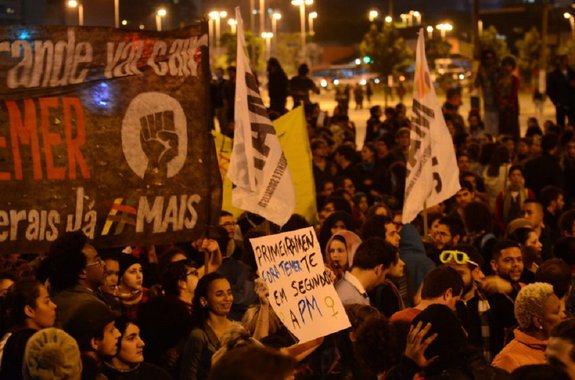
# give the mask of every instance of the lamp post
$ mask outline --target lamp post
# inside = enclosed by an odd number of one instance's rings
[[[263,34],[265,31],[266,30],[265,25],[265,0],[259,0],[259,24],[260,22],[259,28],[260,34]]]
[[[430,41],[433,37],[433,30],[434,30],[433,26],[427,26],[426,30],[428,34],[428,38]]]
[[[405,13],[401,13],[403,14],[400,14],[400,17],[402,21],[402,23],[404,26],[408,26],[408,21],[409,15]]]
[[[394,19],[390,16],[386,16],[384,19],[385,23],[387,24],[391,24],[393,20]]]
[[[228,24],[230,27],[230,31],[232,34],[236,34],[237,26],[237,20],[233,19],[235,18],[231,18],[228,20]]]
[[[84,13],[83,4],[80,2],[76,0],[69,0],[67,3],[68,7],[73,8],[77,8],[78,10],[78,24],[81,26],[85,25],[84,24]]]
[[[271,40],[274,35],[273,33],[269,32],[262,32],[261,35],[261,37],[265,39],[266,52],[265,57],[266,57],[266,61],[268,61],[271,55]]]
[[[218,48],[220,44],[221,24],[221,19],[226,18],[227,16],[227,12],[225,11],[219,11],[215,10],[208,13],[209,18],[211,22],[215,23],[215,27],[213,27],[213,31],[215,43],[215,47]]]
[[[301,48],[303,60],[305,63],[306,59],[305,47],[306,33],[306,28],[305,5],[313,5],[313,0],[292,0],[291,4],[295,6],[299,6],[300,12],[300,23],[301,33],[300,37],[301,41]]]
[[[412,14],[415,19],[415,23],[416,25],[420,25],[421,23],[422,16],[420,12],[418,11],[413,11],[413,13]]]
[[[166,16],[167,14],[167,12],[165,8],[161,8],[157,10],[156,15],[155,22],[156,20],[156,27],[157,31],[162,31],[162,18]]]
[[[374,22],[379,16],[379,11],[374,9],[370,9],[368,13],[368,17],[370,22]]]
[[[114,24],[115,28],[119,28],[120,26],[120,21],[119,4],[119,0],[114,0]]]
[[[575,18],[571,13],[567,12],[566,11],[563,15],[565,19],[569,20],[570,24],[572,39],[575,39]]]
[[[436,29],[440,31],[441,37],[443,39],[445,39],[447,31],[452,31],[453,29],[453,25],[449,23],[443,23],[436,25]]]
[[[310,35],[313,36],[315,34],[314,27],[314,18],[315,20],[318,16],[317,12],[313,11],[314,12],[310,12],[308,16],[308,22],[310,31]]]
[[[280,12],[274,11],[271,16],[272,32],[275,35],[273,36],[277,36],[277,25],[278,21],[282,19],[282,15]]]

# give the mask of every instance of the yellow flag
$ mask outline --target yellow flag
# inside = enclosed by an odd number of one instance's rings
[[[273,122],[274,127],[279,138],[281,146],[287,161],[289,170],[294,184],[296,199],[295,213],[302,215],[312,224],[317,223],[316,195],[313,175],[311,149],[309,143],[303,107],[298,107]],[[231,200],[232,182],[225,176],[228,170],[233,143],[232,139],[218,132],[213,131],[220,171],[223,181],[223,198],[222,209],[233,214],[237,219],[244,211],[233,206]]]
[[[279,138],[284,154],[285,155],[294,185],[296,196],[296,202],[295,213],[302,215],[312,224],[317,223],[317,214],[315,185],[313,176],[312,159],[311,151],[303,106],[300,106],[272,122]]]
[[[232,213],[236,219],[245,211],[233,206],[231,200],[232,182],[227,176],[233,144],[233,140],[230,138],[214,130],[212,133],[214,137],[214,140],[220,173],[222,180],[222,210]]]

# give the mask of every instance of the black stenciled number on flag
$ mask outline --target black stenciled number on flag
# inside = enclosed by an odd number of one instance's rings
[[[435,189],[436,193],[440,193],[442,189],[442,180],[440,174],[434,170],[433,175],[434,182],[436,182]],[[434,166],[434,167],[438,165],[438,161],[436,157],[433,157],[432,160],[432,166]]]

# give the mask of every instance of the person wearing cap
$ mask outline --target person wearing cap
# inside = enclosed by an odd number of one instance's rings
[[[62,330],[55,328],[48,328],[37,332],[30,338],[26,345],[22,370],[23,379],[26,380],[80,380],[82,377],[82,362],[79,348],[77,343],[72,337]]]
[[[455,310],[455,305],[460,298],[463,292],[463,282],[459,274],[452,268],[445,266],[441,266],[432,270],[424,279],[421,292],[421,302],[414,307],[410,308],[406,308],[393,314],[389,320],[391,322],[400,321],[411,322],[415,317],[429,306],[435,304],[442,304],[448,306],[451,310]],[[452,251],[443,251],[447,253]]]
[[[108,358],[115,356],[118,350],[118,341],[121,334],[115,326],[115,316],[106,305],[100,302],[89,302],[81,305],[77,308],[65,325],[63,325],[63,329],[75,339],[82,354],[83,374],[85,378],[95,378],[102,370],[103,361]]]
[[[119,296],[122,306],[122,314],[127,316],[132,319],[136,318],[139,305],[147,302],[150,298],[149,289],[143,287],[143,270],[140,260],[131,254],[121,254],[119,257],[119,283],[118,287],[119,291]]]
[[[50,284],[51,292],[54,293],[53,302],[57,305],[58,309],[56,320],[56,326],[64,326],[80,306],[87,303],[96,302],[105,305],[104,301],[98,298],[97,291],[102,284],[104,277],[104,264],[95,248],[89,244],[86,235],[80,231],[63,233],[51,246],[44,263],[46,270],[47,279]]]

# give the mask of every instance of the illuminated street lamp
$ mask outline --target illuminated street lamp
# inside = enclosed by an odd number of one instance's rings
[[[265,0],[259,0],[259,18],[260,22],[259,29],[262,34],[265,32]]]
[[[412,11],[414,12],[410,12],[415,19],[415,23],[416,25],[420,25],[421,23],[421,19],[422,17],[420,12],[418,11]]]
[[[436,24],[436,29],[440,31],[442,40],[443,39],[445,39],[446,35],[447,32],[453,30],[453,25],[449,23],[442,23],[437,25]]]
[[[306,59],[305,52],[306,27],[305,22],[306,24],[305,9],[306,5],[312,5],[314,0],[291,0],[291,4],[295,6],[299,6],[300,12],[300,29],[301,49],[304,63]]]
[[[433,37],[433,30],[434,30],[433,26],[427,26],[426,30],[428,34],[428,39],[430,39],[430,41]]]
[[[408,21],[409,15],[405,13],[401,13],[403,14],[400,14],[400,19],[401,17],[402,23],[403,25],[408,26]]]
[[[271,39],[273,38],[274,34],[270,32],[262,32],[261,35],[261,37],[265,39],[266,52],[265,57],[266,57],[266,61],[269,60],[269,59],[271,55]]]
[[[384,23],[391,24],[393,20],[394,19],[390,16],[386,16],[384,20],[386,22]]]
[[[227,12],[225,11],[212,11],[208,13],[211,22],[215,22],[215,27],[213,27],[214,31],[211,33],[215,33],[215,38],[214,36],[216,48],[217,46],[218,48],[220,43],[221,25],[221,19],[226,18],[227,16]]]
[[[67,3],[68,7],[73,8],[77,8],[78,10],[78,24],[81,26],[85,25],[84,24],[84,13],[83,4],[80,2],[76,0],[69,0]]]
[[[569,12],[565,12],[563,15],[565,19],[569,20],[571,30],[572,38],[575,39],[575,20],[574,16],[570,13]]]
[[[272,32],[275,35],[273,36],[277,36],[277,25],[278,21],[282,19],[282,15],[280,12],[274,11],[271,16]]]
[[[230,31],[232,34],[236,34],[237,26],[237,20],[233,19],[235,18],[231,18],[228,20],[228,24],[230,27]]]
[[[318,16],[317,12],[313,11],[314,12],[310,12],[308,16],[308,22],[310,31],[310,35],[313,36],[315,34],[314,27],[314,18],[315,20]]]
[[[162,31],[162,19],[167,15],[167,11],[165,8],[161,8],[157,10],[155,19],[156,23],[156,27],[157,31]]]
[[[370,22],[374,22],[379,16],[379,11],[374,9],[373,9],[369,11],[368,16]]]

